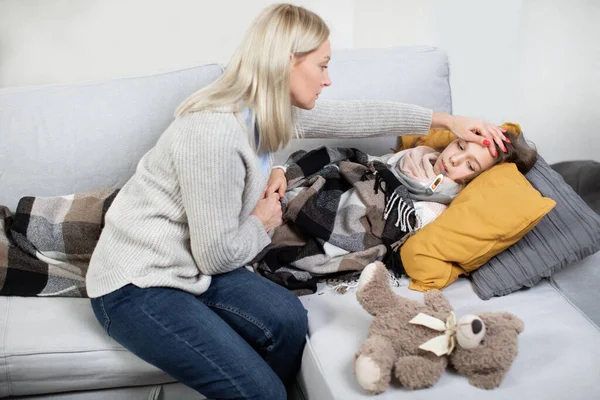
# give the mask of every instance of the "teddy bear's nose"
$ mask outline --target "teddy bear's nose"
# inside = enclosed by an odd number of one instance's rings
[[[473,334],[477,334],[482,330],[483,326],[482,321],[478,319],[476,319],[471,322]]]

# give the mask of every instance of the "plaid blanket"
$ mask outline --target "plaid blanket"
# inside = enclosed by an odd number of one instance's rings
[[[253,267],[259,274],[301,295],[315,292],[317,280],[330,279],[340,281],[355,279],[366,265],[376,260],[382,260],[399,275],[403,273],[398,252],[394,251],[414,230],[417,217],[407,190],[384,164],[376,161],[369,161],[368,155],[356,149],[345,148],[321,147],[310,152],[300,151],[291,155],[286,173],[288,184],[285,199],[284,224],[274,230],[272,242],[258,257]]]
[[[31,296],[87,297],[85,286],[85,277],[90,258],[104,225],[104,216],[119,190],[99,190],[59,197],[25,197],[21,199],[14,215],[4,206],[0,206],[0,295]]]

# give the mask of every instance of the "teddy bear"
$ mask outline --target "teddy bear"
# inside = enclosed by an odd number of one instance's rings
[[[524,324],[518,317],[506,312],[482,313],[464,316],[457,320],[450,304],[440,290],[432,290],[424,293],[424,304],[397,295],[390,287],[387,268],[380,261],[366,265],[360,276],[356,296],[362,307],[375,317],[369,328],[368,336],[354,357],[354,372],[359,384],[369,393],[377,394],[387,390],[393,373],[404,387],[410,389],[420,389],[430,387],[438,381],[449,364],[460,374],[467,377],[472,386],[484,389],[497,388],[518,354],[518,334],[524,330]]]

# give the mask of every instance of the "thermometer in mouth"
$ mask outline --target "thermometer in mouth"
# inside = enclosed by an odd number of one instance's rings
[[[447,172],[446,170],[445,170],[438,174],[434,180],[427,189],[426,192],[429,195],[433,194],[439,186],[443,180],[443,179]]]

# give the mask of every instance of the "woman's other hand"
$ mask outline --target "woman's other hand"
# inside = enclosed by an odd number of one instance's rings
[[[287,187],[287,182],[285,174],[283,170],[279,168],[274,168],[271,173],[264,193],[263,194],[263,198],[267,198],[269,194],[274,193],[278,193],[279,198],[283,198]]]
[[[506,148],[503,141],[511,142],[504,135],[505,129],[485,121],[466,117],[434,112],[432,122],[432,128],[445,128],[450,130],[458,137],[470,142],[475,142],[480,144],[489,148],[490,153],[495,157],[497,156],[496,146],[490,144],[495,143],[499,149],[506,152]]]
[[[282,225],[282,208],[279,195],[277,192],[273,192],[268,195],[260,199],[252,213],[254,215],[258,217],[265,227],[265,230],[268,232],[272,229]]]

